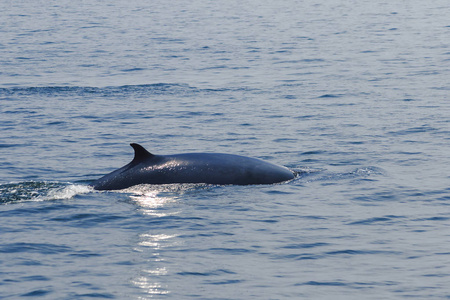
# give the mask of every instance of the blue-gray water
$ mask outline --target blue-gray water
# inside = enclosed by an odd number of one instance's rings
[[[203,1],[1,1],[0,7],[0,298],[85,299],[439,299],[450,298],[450,96],[450,6],[447,1]],[[299,173],[296,179],[285,184],[253,186],[174,185],[136,188],[120,192],[94,192],[87,183],[129,162],[134,154],[128,143],[137,142],[158,155],[191,152],[222,152],[256,157],[287,166]]]

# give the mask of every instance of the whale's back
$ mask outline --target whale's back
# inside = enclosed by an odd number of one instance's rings
[[[270,184],[282,182],[293,179],[294,175],[288,168],[270,163],[259,159],[237,155],[217,153],[191,153],[163,156],[151,154],[142,147],[136,144],[132,144],[135,149],[135,157],[132,162],[123,167],[104,176],[93,183],[93,187],[98,190],[109,190],[122,189],[139,184],[160,184],[183,183],[200,183],[224,185],[229,185]]]

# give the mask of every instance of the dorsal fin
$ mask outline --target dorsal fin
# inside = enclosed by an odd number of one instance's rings
[[[134,158],[132,162],[137,162],[145,159],[152,158],[154,155],[149,152],[143,147],[140,145],[135,143],[131,143],[130,146],[132,146],[135,152]]]

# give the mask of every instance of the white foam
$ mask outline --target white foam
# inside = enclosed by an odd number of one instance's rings
[[[36,200],[42,200],[40,201],[51,200],[59,200],[70,199],[76,196],[76,195],[85,194],[89,193],[93,191],[93,188],[87,185],[69,184],[69,185],[62,187],[50,189],[46,195],[39,196]]]

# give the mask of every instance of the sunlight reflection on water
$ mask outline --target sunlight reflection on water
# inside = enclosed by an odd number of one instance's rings
[[[146,233],[139,235],[140,241],[136,250],[140,252],[149,252],[150,255],[145,266],[147,268],[141,269],[139,277],[132,281],[134,285],[142,289],[150,298],[155,295],[162,295],[170,293],[168,286],[161,283],[160,276],[164,276],[168,274],[168,269],[164,264],[168,263],[160,255],[160,250],[162,249],[177,244],[172,240],[178,235],[156,234],[152,234]]]
[[[156,283],[154,282],[149,278],[142,276],[133,281],[134,284],[138,287],[144,290],[149,296],[150,297],[140,297],[137,299],[146,299],[151,298],[156,295],[163,295],[168,294],[171,292],[166,290],[165,290],[160,283]]]
[[[138,299],[148,299],[153,298],[158,295],[164,295],[170,293],[169,287],[161,281],[161,276],[166,276],[169,272],[167,265],[168,263],[161,255],[160,251],[165,248],[177,245],[176,234],[156,233],[153,228],[151,231],[139,234],[139,241],[134,250],[143,253],[147,253],[146,261],[139,273],[139,276],[132,281],[133,284],[143,290],[147,296],[141,297]],[[170,213],[165,211],[165,206],[176,203],[183,192],[186,188],[179,185],[167,185],[163,186],[139,185],[126,190],[125,192],[131,193],[130,198],[135,204],[139,206],[142,214],[154,217],[158,219],[178,214],[178,211],[171,211]]]
[[[154,216],[159,217],[164,217],[169,215],[169,214],[160,209],[169,203],[175,203],[177,200],[177,195],[167,194],[167,191],[161,188],[160,186],[156,188],[151,186],[145,185],[137,185],[124,191],[133,193],[130,196],[131,200],[137,204],[142,209],[142,213],[146,215]],[[178,213],[173,211],[170,215],[176,214]]]

